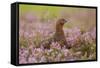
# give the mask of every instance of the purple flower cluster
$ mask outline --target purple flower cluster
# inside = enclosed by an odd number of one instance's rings
[[[30,23],[26,21],[22,20],[20,21],[19,36],[20,41],[18,42],[20,42],[19,55],[19,62],[20,64],[33,63],[50,62],[54,62],[67,61],[71,61],[87,59],[91,59],[95,58],[94,55],[95,55],[96,37],[96,29],[95,27],[88,31],[85,31],[83,34],[80,28],[76,27],[71,28],[67,29],[65,27],[64,32],[66,39],[67,45],[71,46],[71,49],[67,49],[66,46],[66,45],[62,47],[61,46],[58,42],[52,42],[50,45],[50,49],[44,49],[44,47],[43,46],[39,47],[37,47],[38,43],[45,39],[52,37],[52,35],[53,35],[55,31],[53,26],[55,25],[51,23],[47,23],[43,24],[42,23],[38,21],[36,23],[36,21],[34,22],[33,18],[31,15],[27,17],[27,20],[31,21],[33,23]],[[92,45],[87,49],[83,47],[83,45]],[[82,50],[76,50],[74,49],[79,49],[78,48]],[[87,54],[89,53],[90,53],[88,57]],[[27,47],[24,46],[26,45]]]
[[[81,34],[81,30],[77,27],[75,27],[71,29],[65,29],[65,32],[66,40],[68,44],[68,45],[73,46],[78,46],[78,45],[80,42]]]
[[[51,46],[50,44],[50,49],[35,48],[33,48],[35,47],[31,48],[31,53],[29,49],[30,48],[20,48],[19,51],[19,62],[20,64],[33,63],[49,62],[56,62],[59,61],[57,62],[62,61],[71,61],[72,59],[75,60],[72,56],[71,52],[67,49],[66,48],[62,48],[61,50],[61,45],[60,47],[59,43],[55,42],[52,42]]]
[[[91,44],[95,42],[96,38],[96,29],[94,27],[91,31],[87,32],[82,35],[82,41],[87,44]]]

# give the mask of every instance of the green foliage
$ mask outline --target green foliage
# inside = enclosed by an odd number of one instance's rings
[[[20,38],[19,39],[19,43],[20,47],[21,47],[24,48],[22,47],[27,48],[28,46],[28,40],[26,38],[22,37]]]
[[[70,49],[70,51],[73,55],[74,54],[77,52],[81,52],[82,53],[80,57],[78,58],[82,60],[92,59],[96,59],[96,44],[94,43],[91,44],[89,44],[85,45],[87,44],[82,44],[78,47],[76,48],[74,47]]]
[[[40,46],[41,38],[41,34],[40,36],[39,32],[37,32],[35,38],[34,36],[33,42],[35,46],[35,47],[39,47]]]

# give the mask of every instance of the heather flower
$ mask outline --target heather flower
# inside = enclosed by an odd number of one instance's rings
[[[87,32],[83,34],[82,37],[82,41],[87,44],[91,44],[93,41],[91,35],[90,37],[90,32]]]
[[[38,62],[36,58],[34,56],[30,56],[29,58],[28,56],[28,63],[37,63]]]
[[[61,49],[61,45],[57,42],[52,42],[50,46],[50,48],[56,49],[60,50],[58,49]]]
[[[41,22],[35,14],[31,13],[28,13],[23,16],[25,16],[24,19],[20,19],[19,24],[20,24],[19,29],[19,41],[20,45],[24,46],[24,45],[28,47],[20,47],[19,50],[19,62],[20,64],[33,63],[51,62],[67,61],[71,61],[80,60],[83,58],[84,58],[85,53],[89,54],[85,56],[85,59],[91,59],[95,58],[95,51],[96,43],[95,45],[96,37],[96,29],[94,26],[91,30],[87,31],[86,31],[82,33],[82,31],[79,27],[65,28],[64,29],[64,33],[67,44],[63,44],[65,45],[61,47],[61,46],[60,42],[56,42],[52,41],[51,42],[49,49],[46,49],[43,45],[42,47],[42,43],[38,46],[37,46],[41,41],[49,38],[53,36],[55,33],[54,21],[48,19],[46,19],[50,21],[46,22],[48,21]],[[66,46],[71,46],[71,49],[67,49]],[[56,23],[56,19],[55,17],[55,21]],[[89,45],[84,45],[87,44]],[[79,47],[76,47],[77,46]]]
[[[93,28],[90,32],[90,34],[93,40],[95,41],[96,37],[96,28]]]
[[[68,49],[64,49],[61,51],[65,54],[63,55],[67,57],[68,56],[69,56],[70,53]]]
[[[27,57],[28,53],[28,50],[24,48],[20,48],[22,49],[19,49],[19,57]]]
[[[25,57],[20,57],[19,60],[19,64],[26,64],[27,62]]]
[[[47,62],[47,60],[45,56],[42,56],[39,62]]]
[[[67,28],[66,35],[66,40],[69,46],[70,45],[71,47],[75,45],[78,46],[76,45],[80,43],[81,34],[81,30],[77,27],[73,28],[68,30]]]

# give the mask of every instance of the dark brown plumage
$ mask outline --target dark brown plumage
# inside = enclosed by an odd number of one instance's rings
[[[50,38],[46,40],[44,40],[40,43],[42,47],[43,46],[45,48],[49,49],[50,48],[50,44],[53,42],[58,42],[61,46],[62,48],[65,44],[66,48],[70,49],[68,48],[70,48],[67,44],[64,33],[63,29],[63,25],[67,22],[66,20],[62,18],[62,19],[57,20],[56,25],[56,31],[54,35]]]

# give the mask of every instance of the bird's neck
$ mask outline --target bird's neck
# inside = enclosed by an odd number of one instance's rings
[[[63,27],[61,26],[56,26],[56,35],[60,36],[58,35],[64,35]]]

